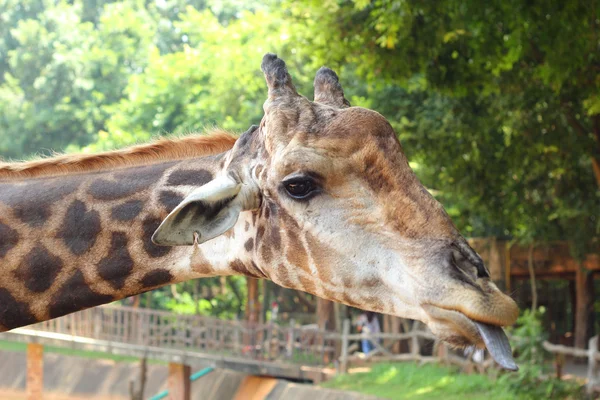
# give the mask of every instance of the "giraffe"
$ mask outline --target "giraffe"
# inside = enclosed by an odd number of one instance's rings
[[[269,91],[260,125],[251,127],[238,138],[219,130],[208,135],[182,137],[95,155],[67,155],[21,163],[0,164],[0,331],[5,331],[151,290],[160,286],[208,276],[240,275],[271,280],[277,284],[364,309],[423,321],[439,337],[452,345],[487,347],[495,359],[508,370],[517,368],[501,327],[514,324],[519,311],[514,301],[495,286],[479,255],[467,244],[439,203],[425,189],[410,168],[394,130],[383,116],[372,110],[350,106],[334,71],[324,67],[315,74],[313,102],[298,94],[283,60],[272,54],[266,54],[261,65]]]

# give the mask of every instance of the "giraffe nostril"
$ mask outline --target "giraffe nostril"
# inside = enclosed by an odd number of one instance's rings
[[[474,279],[483,278],[489,278],[490,274],[477,253],[469,247],[468,248],[469,252],[465,255],[466,249],[459,247],[453,249],[451,253],[451,260],[456,267]]]

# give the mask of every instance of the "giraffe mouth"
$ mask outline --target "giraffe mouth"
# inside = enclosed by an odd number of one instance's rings
[[[515,371],[519,369],[513,357],[509,341],[505,333],[501,327],[480,322],[472,320],[484,342],[486,347],[495,361],[506,370]]]
[[[431,305],[426,305],[423,307],[429,317],[427,324],[433,332],[444,341],[457,347],[464,347],[475,346],[481,348],[486,347],[493,359],[503,368],[510,371],[517,371],[518,367],[513,357],[511,348],[507,337],[501,326],[475,320],[461,312],[456,310],[450,310]]]

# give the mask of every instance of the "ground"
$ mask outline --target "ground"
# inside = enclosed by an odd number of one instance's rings
[[[420,366],[413,363],[377,364],[368,372],[343,375],[322,384],[323,387],[357,391],[389,399],[410,399],[445,400],[458,399],[462,400],[479,399],[515,399],[513,395],[486,376],[474,374],[470,375],[457,373],[453,368],[427,364]]]

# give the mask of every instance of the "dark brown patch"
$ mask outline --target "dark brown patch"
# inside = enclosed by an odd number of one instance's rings
[[[297,288],[309,293],[314,294],[316,293],[316,286],[314,282],[309,278],[307,278],[304,274],[300,273],[299,272],[298,277],[298,278],[302,287],[303,288]]]
[[[162,246],[158,246],[154,244],[151,240],[153,234],[161,223],[161,219],[156,217],[147,217],[143,222],[143,245],[145,250],[148,255],[154,258],[162,257],[166,255],[171,251],[172,247]]]
[[[201,186],[207,183],[213,179],[213,176],[211,172],[204,169],[200,169],[198,170],[177,170],[172,172],[168,178],[167,185],[172,186],[180,186],[184,185],[195,186]]]
[[[100,178],[93,181],[88,190],[93,197],[100,200],[117,200],[143,191],[149,188],[159,180],[166,170],[176,164],[176,162],[168,162],[164,163],[128,168],[114,174],[115,179],[111,180],[104,178]]]
[[[322,287],[323,295],[321,296],[322,298],[330,300],[339,302],[338,296],[337,295],[334,291],[330,290],[325,287]]]
[[[28,304],[24,302],[17,301],[8,290],[4,288],[0,288],[0,325],[4,326],[8,330],[23,326],[32,324],[38,321],[31,311]]]
[[[270,224],[269,228],[270,236],[269,244],[275,249],[280,249],[281,247],[281,236],[280,231],[279,224],[275,223],[274,224]]]
[[[184,196],[177,193],[173,191],[167,190],[169,191],[164,191],[160,192],[159,196],[159,200],[161,204],[166,210],[167,212],[171,212],[175,208],[184,200]]]
[[[378,311],[382,311],[386,309],[382,300],[377,297],[373,296],[368,296],[361,301],[358,303],[360,303],[359,307],[362,308]]]
[[[0,202],[4,203],[12,207],[14,216],[23,222],[33,227],[38,227],[44,224],[50,216],[50,208],[51,206],[76,190],[79,185],[82,181],[82,177],[66,177],[60,180],[56,179],[41,180],[37,179],[22,185],[0,185]]]
[[[247,232],[249,230],[250,226],[249,222],[247,220],[245,223],[245,231]]]
[[[299,231],[301,230],[299,225],[295,219],[282,207],[278,209],[278,211],[286,227],[288,227],[288,230],[292,230]]]
[[[276,270],[276,274],[279,281],[278,283],[282,286],[290,288],[292,287],[292,283],[290,279],[290,277],[285,265],[284,264],[280,264],[278,268]]]
[[[107,281],[116,289],[122,289],[125,283],[125,281],[133,269],[134,264],[127,247],[128,240],[125,233],[119,232],[112,232],[111,245],[108,251],[108,255],[100,261],[97,267],[97,271],[101,278]]]
[[[377,277],[371,277],[373,278],[369,278],[362,281],[361,284],[362,287],[371,288],[371,289],[377,287],[381,285],[382,283],[381,279]]]
[[[76,255],[81,255],[92,248],[101,229],[101,223],[98,211],[88,211],[85,203],[75,199],[71,204],[67,210],[63,223],[62,230],[57,234],[57,238],[62,239],[71,252]]]
[[[394,180],[395,177],[390,174],[387,169],[383,167],[380,159],[383,155],[373,152],[366,155],[364,161],[365,165],[363,175],[373,192],[378,193],[382,192],[389,193],[395,191],[396,187]]]
[[[138,216],[141,211],[143,207],[143,202],[140,200],[132,200],[117,206],[113,207],[111,211],[111,217],[116,220],[121,221],[130,221],[134,219]]]
[[[342,295],[342,302],[348,305],[355,307],[361,308],[361,307],[360,303],[355,300],[347,291],[344,291]]]
[[[249,238],[245,243],[244,246],[246,250],[246,251],[251,252],[254,246],[254,242],[253,238]]]
[[[61,259],[49,253],[47,249],[42,245],[38,245],[29,252],[29,253],[24,259],[22,264],[14,271],[14,275],[23,282],[26,288],[33,292],[39,293],[44,292],[51,287],[58,274],[63,269],[63,263]]]
[[[19,241],[19,235],[17,231],[4,224],[0,222],[0,258],[2,258],[15,246],[16,246]]]
[[[247,275],[248,271],[244,264],[241,260],[237,259],[230,263],[230,268],[235,272],[238,274],[243,275]]]
[[[260,252],[263,260],[266,265],[270,265],[272,261],[272,257],[273,255],[272,251],[271,246],[266,244],[262,244],[260,248]]]
[[[306,249],[302,243],[295,230],[291,229],[292,230],[287,230],[287,234],[289,242],[286,248],[286,256],[289,262],[299,268],[309,273],[311,273],[309,266],[309,262]]]
[[[264,226],[262,224],[259,228],[258,226],[256,237],[256,242],[259,243],[260,243],[264,234],[265,230]]]
[[[333,267],[338,264],[339,260],[338,261],[339,256],[336,251],[328,246],[321,243],[314,235],[309,232],[306,233],[307,244],[317,268],[322,265],[324,267],[319,269],[319,276],[320,280],[331,285],[336,285],[332,283],[333,273]]]
[[[103,304],[110,302],[114,300],[113,296],[101,294],[93,291],[86,282],[81,271],[77,270],[64,284],[50,302],[49,311],[50,318],[54,318],[77,311]]]
[[[251,269],[249,268],[252,272],[252,274],[258,277],[265,279],[269,279],[269,277],[264,274],[262,270],[260,270],[256,263],[253,261],[251,261]]]
[[[167,284],[173,280],[173,276],[169,270],[163,269],[159,269],[148,272],[141,280],[141,284],[147,288],[161,286]]]

